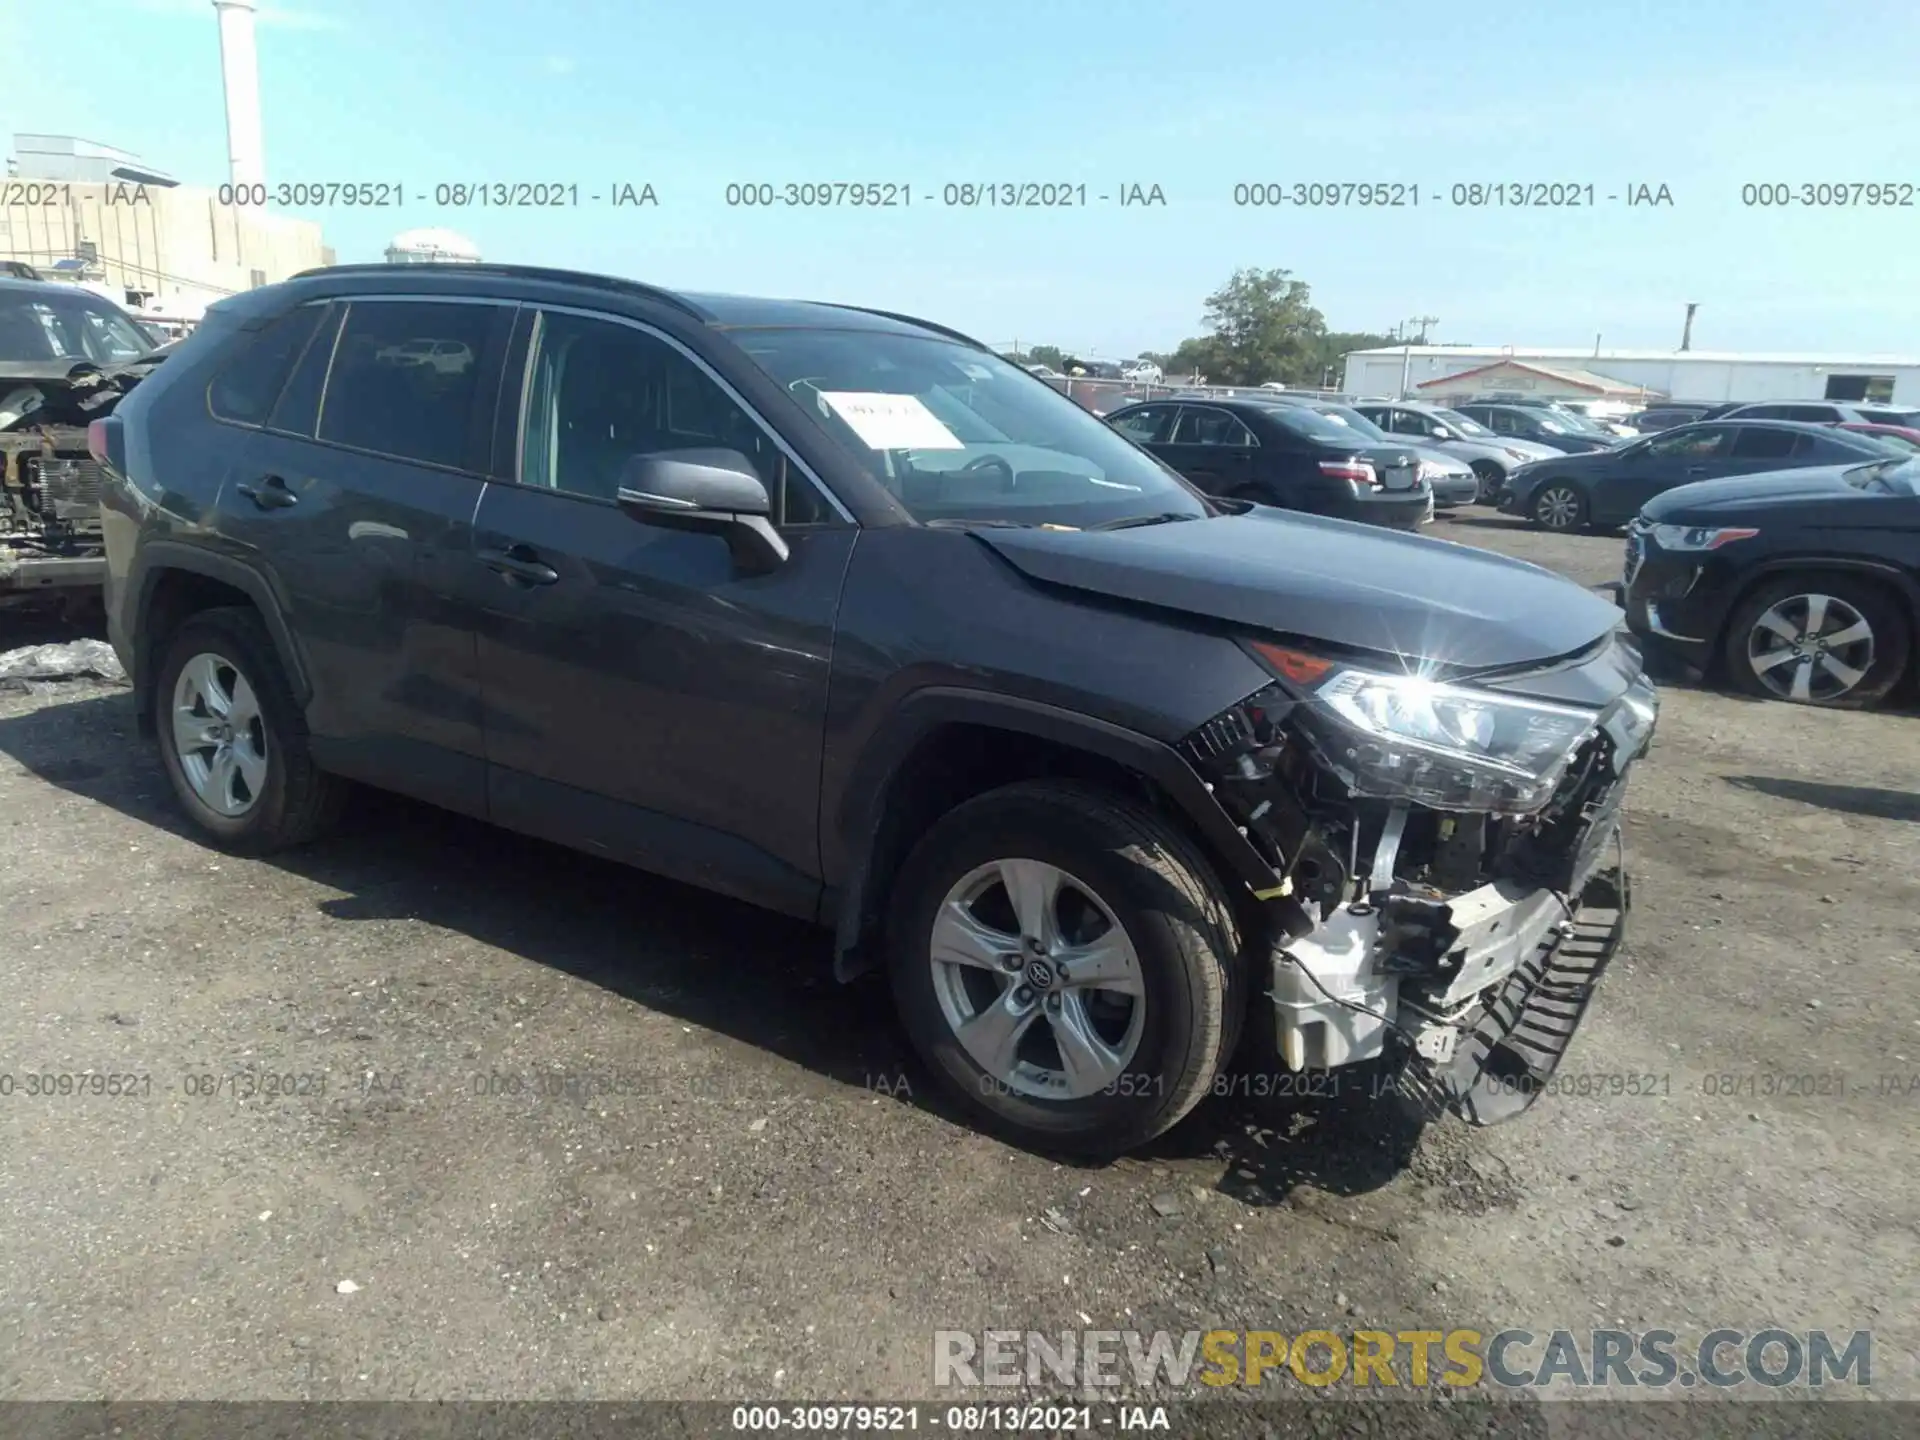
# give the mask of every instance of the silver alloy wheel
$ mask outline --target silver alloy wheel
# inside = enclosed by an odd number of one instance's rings
[[[1551,487],[1537,496],[1534,505],[1535,517],[1543,527],[1553,530],[1571,529],[1577,521],[1580,511],[1580,502],[1577,493],[1568,486],[1561,485]]]
[[[1115,1083],[1138,1049],[1145,1016],[1145,982],[1138,953],[1110,907],[1081,879],[1039,860],[1010,858],[977,867],[952,886],[936,913],[929,938],[933,985],[943,1015],[962,1046],[993,1082],[1025,1097],[1073,1101],[1097,1094]]]
[[[1747,647],[1749,665],[1765,687],[1780,698],[1803,702],[1828,702],[1846,695],[1864,679],[1874,663],[1874,634],[1868,621],[1854,607],[1838,597],[1812,593],[1784,597],[1761,614],[1748,632]]]
[[[192,657],[180,672],[174,688],[172,715],[172,741],[179,766],[195,796],[214,813],[227,818],[242,817],[257,803],[265,787],[269,757],[263,717],[252,685],[228,658],[205,651]]]

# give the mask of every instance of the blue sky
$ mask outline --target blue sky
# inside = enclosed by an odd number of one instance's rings
[[[921,313],[998,344],[1017,339],[1121,356],[1197,334],[1205,296],[1239,266],[1286,267],[1306,282],[1334,328],[1386,330],[1410,315],[1439,316],[1432,339],[1494,344],[1664,346],[1677,342],[1685,301],[1701,302],[1694,343],[1701,348],[1920,351],[1920,7],[1911,0],[1594,0],[1487,8],[1395,3],[1189,5],[1168,0],[698,0],[293,0],[263,7],[259,39],[269,180],[402,180],[413,194],[461,180],[579,183],[579,209],[312,211],[342,259],[375,259],[397,229],[445,224],[474,237],[488,258],[605,270],[678,286],[842,300]],[[79,134],[130,149],[191,184],[218,185],[227,175],[216,27],[209,0],[0,0],[0,49],[12,55],[0,129]],[[1165,208],[954,210],[923,199],[967,179],[1084,183],[1090,195],[1159,184]],[[724,203],[729,181],[908,181],[915,197],[905,210],[746,211]],[[1247,210],[1232,203],[1236,182],[1419,181],[1423,203],[1414,211]],[[1914,209],[1759,211],[1740,204],[1743,182],[1912,181]],[[1450,208],[1427,197],[1476,180],[1593,183],[1603,203],[1571,212]],[[617,180],[654,185],[658,208],[613,210],[583,200]],[[1672,208],[1631,209],[1603,197],[1637,184],[1671,187]],[[59,36],[45,60],[28,62],[33,31]]]

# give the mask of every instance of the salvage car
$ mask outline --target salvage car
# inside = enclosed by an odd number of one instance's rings
[[[1624,562],[1623,599],[1629,625],[1644,643],[1758,697],[1843,709],[1863,709],[1882,703],[1909,676],[1920,619],[1920,457],[1891,457],[1866,462],[1702,481],[1668,491],[1648,504],[1630,526]]]
[[[1246,1037],[1303,1072],[1375,1062],[1477,1122],[1510,1119],[1543,1093],[1620,938],[1626,890],[1618,821],[1627,777],[1652,736],[1658,702],[1613,605],[1549,571],[1479,550],[1203,494],[1130,440],[978,342],[934,323],[841,305],[704,295],[571,272],[478,265],[330,267],[220,301],[164,367],[89,432],[103,466],[109,634],[132,679],[136,715],[188,820],[212,846],[261,854],[313,839],[337,813],[351,777],[831,927],[838,977],[885,971],[906,1031],[932,1071],[978,1119],[1037,1149],[1112,1153],[1157,1136],[1200,1103]],[[426,336],[466,343],[477,363],[461,375],[380,362],[381,349]]]
[[[1314,413],[1347,426],[1363,439],[1377,445],[1390,446],[1401,442],[1413,450],[1419,462],[1418,473],[1432,490],[1436,507],[1452,507],[1475,502],[1479,497],[1481,486],[1470,465],[1443,449],[1411,440],[1400,441],[1383,430],[1358,409],[1343,403],[1323,400],[1300,401],[1289,397],[1289,403],[1301,404]]]
[[[1529,463],[1513,472],[1498,504],[1503,512],[1523,516],[1542,529],[1562,531],[1623,526],[1656,494],[1702,479],[1816,465],[1868,461],[1891,453],[1883,442],[1824,425],[1730,419],[1668,428],[1613,450]]]
[[[1579,454],[1611,450],[1620,443],[1620,438],[1579,416],[1540,405],[1466,402],[1453,405],[1452,410],[1486,427],[1502,439],[1527,440],[1565,454]]]
[[[1202,401],[1153,401],[1114,409],[1106,421],[1211,496],[1238,498],[1300,511],[1404,529],[1416,528],[1433,518],[1433,489],[1421,472],[1421,458],[1410,445],[1372,441],[1348,425],[1278,397],[1259,400],[1211,396]]]
[[[109,414],[121,398],[165,356],[133,318],[107,300],[73,286],[37,279],[0,278],[0,483],[0,609],[28,606],[76,610],[96,607],[105,570],[98,517],[99,469],[87,446],[87,425]]]

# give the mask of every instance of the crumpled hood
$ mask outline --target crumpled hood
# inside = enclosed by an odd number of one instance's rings
[[[1578,585],[1540,567],[1474,548],[1357,523],[1259,507],[1240,515],[1104,532],[1004,528],[975,531],[979,539],[1032,579],[1265,631],[1468,669],[1514,666],[1553,660],[1581,650],[1613,631],[1621,618],[1617,608]]]

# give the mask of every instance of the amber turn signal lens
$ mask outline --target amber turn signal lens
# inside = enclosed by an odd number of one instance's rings
[[[1310,684],[1324,677],[1334,666],[1330,661],[1295,650],[1263,642],[1253,641],[1250,647],[1283,678],[1297,684]]]

